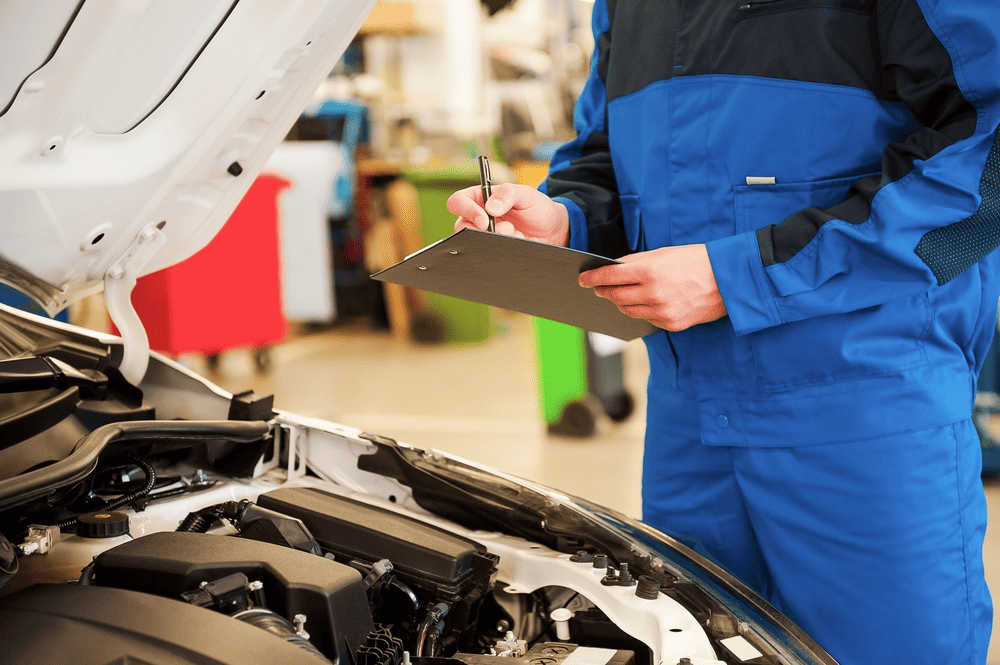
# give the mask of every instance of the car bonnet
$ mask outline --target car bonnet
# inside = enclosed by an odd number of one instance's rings
[[[5,0],[0,6],[0,159],[0,279],[26,292],[52,315],[80,298],[106,287],[109,309],[128,341],[130,326],[122,317],[135,278],[181,261],[205,246],[223,225],[267,159],[354,36],[376,0]]]

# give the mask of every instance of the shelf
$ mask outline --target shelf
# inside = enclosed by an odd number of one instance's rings
[[[358,34],[362,36],[369,35],[390,35],[401,36],[423,34],[427,34],[437,31],[431,26],[427,25],[419,20],[414,3],[403,0],[379,0],[375,5],[371,13],[361,27]]]

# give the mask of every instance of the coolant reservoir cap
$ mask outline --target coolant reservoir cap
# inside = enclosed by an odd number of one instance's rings
[[[126,513],[118,511],[98,512],[82,514],[77,519],[77,535],[84,538],[108,538],[129,534],[129,519]]]

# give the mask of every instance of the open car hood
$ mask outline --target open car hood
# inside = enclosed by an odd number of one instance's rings
[[[52,315],[79,298],[107,287],[110,311],[117,324],[135,278],[181,261],[205,246],[224,224],[267,159],[349,43],[374,4],[372,0],[92,0],[5,0],[0,7],[0,160],[0,279],[26,292]]]

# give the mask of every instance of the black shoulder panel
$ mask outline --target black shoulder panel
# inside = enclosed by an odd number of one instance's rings
[[[607,75],[603,77],[607,87],[608,100],[627,95],[657,81],[671,78],[678,20],[678,7],[681,3],[674,1],[624,0],[608,5],[610,25],[609,35],[611,50],[609,55]]]
[[[680,76],[711,74],[745,75],[827,83],[880,91],[881,77],[878,66],[878,41],[875,0],[769,0],[757,3],[747,0],[714,0],[710,2],[687,0],[634,0],[608,3],[611,22],[610,38],[612,46],[607,83],[609,100],[636,92],[654,82]],[[614,44],[627,44],[615,52]]]

